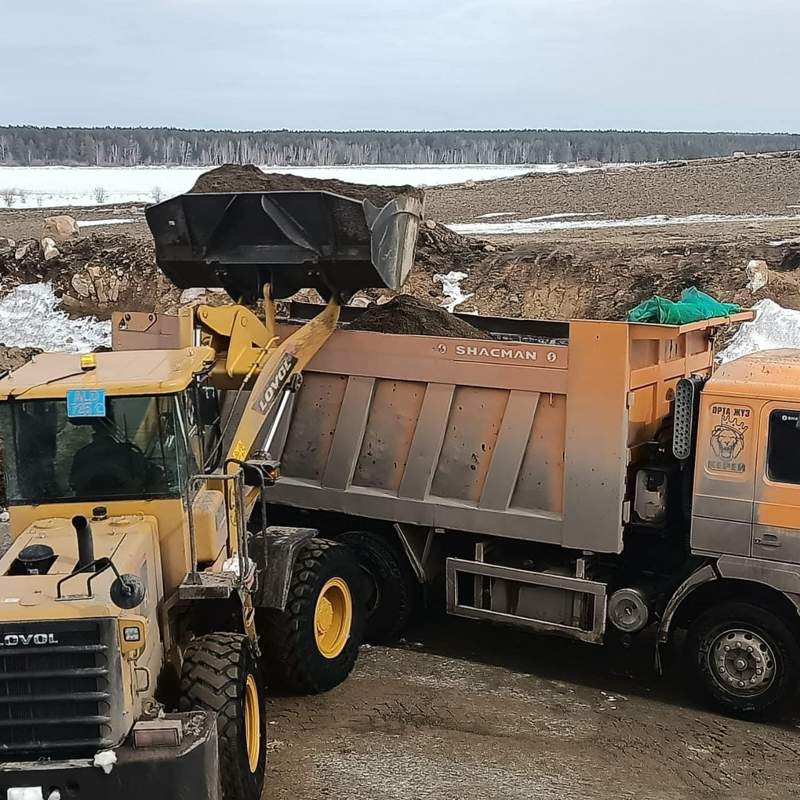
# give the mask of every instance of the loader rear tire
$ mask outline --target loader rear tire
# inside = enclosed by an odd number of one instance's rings
[[[264,701],[264,687],[260,669],[248,639],[244,636],[232,633],[212,633],[194,640],[185,649],[181,675],[179,709],[183,711],[201,709],[216,712],[220,768],[220,781],[223,800],[260,800],[265,778],[267,746]]]
[[[414,613],[420,593],[420,586],[401,547],[384,536],[370,531],[359,530],[346,532],[336,539],[352,548],[367,579],[366,609],[367,613],[365,640],[374,643],[384,643],[394,641],[402,635]]]
[[[365,620],[364,580],[354,554],[347,546],[314,537],[299,553],[293,567],[287,603],[284,611],[264,610],[257,620],[263,644],[264,662],[268,686],[298,694],[313,694],[327,691],[344,681],[353,669],[362,640]]]

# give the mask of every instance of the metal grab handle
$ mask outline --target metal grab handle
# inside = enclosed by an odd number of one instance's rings
[[[775,534],[764,533],[762,537],[756,537],[753,543],[766,547],[778,548],[782,545],[780,538]]]

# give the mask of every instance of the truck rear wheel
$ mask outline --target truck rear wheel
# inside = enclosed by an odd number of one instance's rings
[[[285,612],[267,611],[260,616],[259,625],[264,644],[264,661],[269,685],[301,694],[319,693],[331,689],[346,679],[354,666],[363,635],[365,611],[363,596],[363,579],[353,552],[347,546],[316,538],[308,543],[299,554],[294,564]]]
[[[217,722],[221,787],[223,800],[259,800],[264,786],[267,746],[264,707],[264,687],[259,667],[247,637],[232,633],[213,633],[194,640],[186,647],[181,675],[179,708],[183,711],[202,709],[213,711],[217,714]]]
[[[690,628],[687,643],[693,668],[705,693],[724,711],[739,716],[754,716],[775,713],[794,696],[800,675],[800,650],[793,631],[778,615],[755,605],[732,602],[713,607],[697,618]]]
[[[376,643],[391,641],[399,637],[405,630],[414,612],[419,589],[419,585],[402,550],[385,537],[371,531],[348,531],[336,539],[351,547],[355,553],[359,564],[367,579],[366,614],[365,640]]]

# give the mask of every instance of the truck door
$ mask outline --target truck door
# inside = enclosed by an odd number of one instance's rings
[[[691,535],[692,550],[705,554],[725,554],[749,556],[751,551],[756,467],[758,405],[752,402],[704,393],[701,400]]]
[[[753,527],[752,557],[796,564],[800,563],[800,404],[781,401],[766,403],[761,412],[760,431]]]

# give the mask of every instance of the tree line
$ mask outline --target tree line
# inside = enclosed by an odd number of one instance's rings
[[[736,151],[759,152],[800,149],[800,134],[790,134],[563,130],[433,131],[294,131],[284,130],[249,132],[192,130],[165,128],[83,128],[0,126],[0,165],[47,165],[114,166],[173,165],[206,167],[226,163],[252,163],[279,166],[401,164],[533,164],[585,162],[642,162],[732,155]]]

